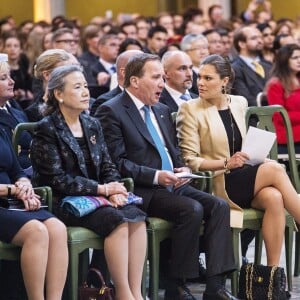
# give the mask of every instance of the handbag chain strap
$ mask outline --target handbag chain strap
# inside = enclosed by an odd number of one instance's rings
[[[247,300],[253,300],[253,276],[254,264],[248,264],[246,267],[246,292]],[[273,266],[271,270],[270,279],[267,298],[268,300],[272,300],[273,289],[274,275],[277,268],[276,266]]]
[[[247,300],[253,300],[252,295],[252,287],[253,271],[253,265],[249,264],[246,267],[246,292]]]
[[[270,280],[269,284],[268,293],[268,300],[272,300],[273,288],[274,275],[277,268],[276,266],[273,266],[271,270]]]

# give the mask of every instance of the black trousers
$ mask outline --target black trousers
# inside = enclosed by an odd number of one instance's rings
[[[166,189],[162,188],[158,188],[154,193],[147,210],[148,217],[158,217],[175,223],[171,239],[171,252],[169,258],[165,258],[170,261],[169,276],[176,278],[196,278],[199,274],[199,265],[198,261],[199,255],[199,230],[203,220],[205,222],[204,243],[206,257],[207,277],[231,272],[236,269],[234,258],[232,244],[232,234],[230,228],[230,209],[228,203],[224,200],[198,190],[188,185],[186,185],[171,193]]]

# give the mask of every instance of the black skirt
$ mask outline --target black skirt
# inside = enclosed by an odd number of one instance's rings
[[[138,222],[145,221],[146,217],[146,214],[134,204],[130,204],[120,208],[116,208],[109,206],[100,207],[90,214],[82,217],[76,217],[62,209],[58,207],[56,215],[68,226],[78,226],[87,228],[93,231],[101,236],[105,238],[117,227],[123,223],[128,222]]]
[[[244,165],[244,167],[231,170],[231,172],[225,175],[225,188],[228,195],[231,200],[242,208],[250,208],[254,195],[254,189],[256,176],[259,165],[253,166],[248,165]]]

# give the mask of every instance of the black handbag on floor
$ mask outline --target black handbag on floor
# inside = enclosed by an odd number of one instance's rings
[[[250,264],[246,264],[242,266],[240,271],[239,282],[239,291],[238,298],[242,299],[251,300],[285,300],[287,299],[285,290],[286,286],[286,277],[283,268],[274,266],[272,267],[261,265]]]
[[[87,279],[84,283],[79,289],[79,300],[114,300],[114,293],[113,288],[107,287],[105,282],[101,273],[98,269],[94,268],[90,268],[87,275]],[[91,277],[93,277],[92,283],[93,281],[94,286],[91,285],[90,280]],[[95,281],[97,281],[96,285]]]

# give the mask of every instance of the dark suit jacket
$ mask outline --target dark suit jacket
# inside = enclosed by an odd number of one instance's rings
[[[144,198],[144,207],[146,210],[153,193],[156,188],[153,184],[154,177],[157,170],[161,170],[162,165],[159,153],[136,106],[125,90],[122,94],[101,105],[97,110],[95,116],[100,119],[108,149],[112,159],[116,164],[118,169],[122,176],[128,177],[132,177],[135,183],[135,192]],[[159,103],[152,107],[164,138],[167,147],[175,168],[184,166],[177,143],[176,132],[171,116],[169,108],[163,104]]]
[[[240,95],[245,97],[248,101],[249,106],[257,106],[256,98],[258,93],[262,92],[268,79],[269,79],[271,66],[270,64],[260,60],[260,63],[263,67],[265,71],[265,78],[260,77],[257,73],[253,70],[238,56],[233,63],[232,66],[234,70],[235,74],[235,79],[233,84],[231,93],[235,95]]]
[[[97,85],[96,79],[93,74],[92,71],[92,67],[98,64],[99,59],[100,58],[94,55],[90,52],[88,51],[84,51],[81,56],[78,57],[79,62],[80,62],[83,67],[86,80],[87,80],[88,86],[93,86]]]
[[[160,102],[168,106],[171,112],[171,113],[179,111],[178,110],[178,106],[177,104],[165,87],[162,91],[162,92],[159,99]],[[190,93],[192,99],[200,97],[198,95],[191,92]]]
[[[106,93],[100,95],[93,104],[91,108],[90,114],[93,116],[95,113],[98,107],[105,102],[109,100],[122,93],[122,91],[118,84],[118,86],[117,87]]]
[[[31,151],[31,156],[34,170],[33,179],[34,184],[41,185],[47,185],[51,187],[56,195],[62,196],[67,194],[70,195],[97,195],[97,183],[101,183],[120,180],[120,176],[110,158],[104,139],[99,121],[82,112],[80,118],[91,159],[91,167],[94,168],[96,178],[89,179],[88,169],[81,149],[66,123],[63,116],[60,112],[54,112],[53,114],[44,118],[39,122],[38,127],[34,134]]]

